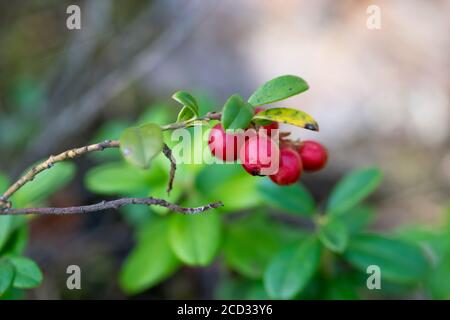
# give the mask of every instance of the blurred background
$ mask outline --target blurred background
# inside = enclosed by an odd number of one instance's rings
[[[11,180],[36,161],[65,149],[108,138],[117,138],[121,130],[137,122],[156,118],[172,122],[180,108],[169,99],[173,92],[182,89],[198,93],[205,106],[219,110],[227,97],[236,92],[247,98],[263,82],[283,74],[297,74],[309,83],[311,90],[276,105],[303,109],[319,122],[321,130],[317,133],[289,127],[295,137],[320,140],[328,147],[330,156],[328,167],[318,174],[305,176],[303,182],[319,203],[324,201],[335,182],[353,168],[370,165],[379,167],[385,173],[382,186],[370,201],[377,209],[375,230],[390,230],[406,224],[416,224],[439,228],[447,219],[445,208],[449,205],[450,183],[450,56],[449,23],[450,2],[445,0],[344,1],[322,0],[313,1],[297,0],[185,1],[181,0],[127,1],[90,0],[86,1],[41,0],[0,2],[0,171]],[[133,223],[125,223],[121,215],[111,213],[88,217],[40,218],[31,220],[27,252],[44,269],[45,279],[42,286],[27,293],[29,298],[125,298],[115,280],[122,261],[133,246]],[[221,266],[213,265],[203,269],[191,268],[176,274],[163,284],[143,293],[137,298],[211,298],[216,289]],[[77,159],[75,177],[47,200],[51,206],[64,206],[86,204],[120,192],[107,192],[88,181],[93,168],[116,158],[113,151],[105,156]],[[85,287],[82,293],[65,289],[66,267],[69,263],[82,266]],[[67,30],[67,6],[77,4],[81,9],[81,30]],[[381,29],[372,31],[366,27],[368,5],[377,4],[381,10]],[[249,208],[236,206],[237,211]]]

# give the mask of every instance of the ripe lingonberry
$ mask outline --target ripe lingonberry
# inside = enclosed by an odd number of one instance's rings
[[[272,135],[272,130],[279,129],[279,123],[274,121],[267,125],[261,126],[262,129],[266,129],[267,131],[267,135],[270,136]],[[254,111],[255,115],[256,114],[260,112],[264,111],[264,108],[260,107],[256,107]]]
[[[295,183],[300,177],[303,169],[302,162],[299,155],[295,150],[288,148],[284,148],[280,150],[280,160],[279,169],[277,173],[269,176],[272,181],[279,185],[289,185]]]
[[[303,168],[307,171],[317,171],[321,169],[326,165],[328,157],[328,153],[325,147],[321,144],[315,141],[302,141],[298,149],[299,154],[303,164]]]
[[[275,172],[278,165],[279,153],[278,145],[271,138],[266,135],[259,133],[247,139],[240,151],[240,159],[245,170],[252,175],[258,175],[262,176],[271,174]]]
[[[224,161],[236,161],[238,156],[238,151],[240,146],[238,144],[240,139],[238,139],[238,134],[234,134],[225,132],[221,124],[219,123],[212,128],[210,132],[208,141],[208,145],[212,153],[215,157]]]

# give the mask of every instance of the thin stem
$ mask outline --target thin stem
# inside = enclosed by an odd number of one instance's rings
[[[222,202],[214,202],[200,207],[186,208],[167,202],[166,200],[149,197],[150,198],[123,198],[110,201],[103,201],[99,203],[91,205],[70,207],[58,208],[51,207],[45,208],[33,208],[11,209],[11,208],[0,210],[0,215],[26,215],[30,214],[45,215],[58,215],[79,214],[90,213],[110,209],[117,209],[126,205],[153,205],[165,207],[175,212],[178,212],[184,214],[197,214],[205,211],[223,206]]]
[[[210,112],[205,115],[191,120],[190,120],[169,124],[161,127],[163,131],[170,130],[172,130],[186,127],[193,124],[196,121],[205,121],[216,120],[220,120],[222,115],[220,112]]]
[[[171,165],[169,176],[169,180],[166,192],[169,194],[173,187],[174,177],[175,179],[175,173],[177,168],[175,159],[172,154],[172,150],[165,144],[164,143],[162,151],[163,153],[166,157],[170,161]]]
[[[21,177],[13,184],[8,188],[0,198],[0,208],[5,207],[10,207],[11,205],[8,199],[18,190],[24,185],[28,182],[34,180],[35,176],[41,172],[52,167],[55,163],[64,161],[64,160],[76,158],[93,151],[101,151],[107,148],[116,148],[120,145],[119,141],[115,140],[106,140],[102,142],[78,148],[68,150],[56,155],[52,155],[46,160],[31,168],[26,174]]]
[[[118,148],[121,143],[117,140],[106,140],[102,142],[68,150],[56,155],[52,155],[46,160],[31,168],[27,173],[22,176],[3,193],[0,197],[0,215],[7,211],[12,212],[31,212],[28,210],[42,210],[46,212],[54,212],[57,208],[47,208],[19,209],[11,210],[12,203],[8,199],[23,186],[34,179],[36,175],[43,171],[51,168],[55,163],[65,161],[65,160],[77,158],[85,154],[96,151],[102,151],[107,148]],[[221,120],[221,113],[209,112],[205,116],[194,119],[162,126],[162,130],[171,130],[179,128],[183,128],[191,125],[196,121],[200,121]],[[167,191],[169,194],[172,188],[175,174],[176,166],[175,160],[169,147],[164,143],[162,151],[171,163],[171,167],[168,187]],[[86,207],[74,207],[69,209],[73,211],[75,208],[86,209]],[[97,205],[93,205],[94,209]],[[91,206],[87,206],[87,208],[91,208]],[[60,208],[63,210],[67,208]]]

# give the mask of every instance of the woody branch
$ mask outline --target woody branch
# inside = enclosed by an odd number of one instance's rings
[[[106,201],[93,205],[85,206],[61,208],[35,208],[11,209],[12,205],[10,200],[11,196],[27,183],[33,181],[36,176],[43,171],[52,168],[56,163],[76,158],[91,152],[102,151],[107,148],[119,148],[121,143],[117,140],[106,140],[102,142],[68,150],[56,155],[52,155],[46,160],[33,167],[8,188],[0,197],[0,215],[13,214],[67,214],[91,212],[120,207],[124,205],[133,204],[157,205],[166,207],[174,211],[182,213],[197,213],[221,206],[223,204],[219,202],[212,203],[198,208],[183,208],[168,202],[162,199],[148,198],[124,198],[106,202]],[[162,151],[164,155],[168,158],[171,164],[167,193],[171,191],[175,174],[176,166],[175,160],[169,147],[164,143]],[[188,126],[192,120],[167,125],[162,127],[162,130],[171,130]],[[207,121],[221,118],[221,113],[210,112],[204,116],[195,120]]]

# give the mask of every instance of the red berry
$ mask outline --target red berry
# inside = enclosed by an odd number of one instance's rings
[[[270,179],[274,182],[279,185],[289,185],[295,183],[300,177],[303,169],[302,162],[299,155],[295,150],[289,148],[285,148],[280,150],[280,160],[279,169],[277,173],[273,175],[270,175]]]
[[[278,145],[269,137],[263,134],[258,134],[249,138],[241,148],[240,151],[240,159],[245,170],[252,175],[258,175],[262,176],[271,174],[275,172],[278,166],[279,152]]]
[[[328,153],[326,148],[321,144],[315,141],[303,141],[300,145],[298,149],[299,154],[301,158],[303,164],[303,168],[307,171],[317,171],[321,169],[326,165],[328,157]]]
[[[211,130],[209,135],[208,144],[212,154],[217,158],[226,161],[236,161],[238,156],[238,152],[239,148],[238,143],[240,139],[238,139],[238,136],[239,135],[225,132],[221,124],[219,123],[214,126]]]
[[[272,130],[279,129],[279,125],[278,122],[271,122],[271,123],[267,125],[261,126],[261,128],[267,130],[267,135],[270,136],[272,135]],[[256,114],[265,110],[264,108],[260,107],[256,107],[254,111],[255,115]]]

